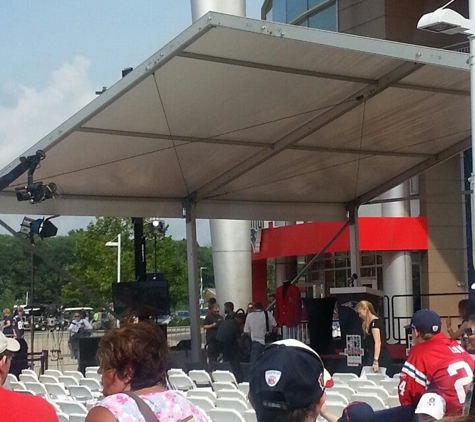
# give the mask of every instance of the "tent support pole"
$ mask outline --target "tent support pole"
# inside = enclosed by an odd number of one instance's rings
[[[189,304],[190,318],[191,350],[192,361],[197,362],[201,361],[201,333],[199,307],[199,287],[198,278],[197,255],[196,211],[196,204],[190,200],[186,200],[184,204],[184,211],[186,222],[187,255],[188,277]]]

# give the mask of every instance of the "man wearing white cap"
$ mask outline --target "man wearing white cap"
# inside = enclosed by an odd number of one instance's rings
[[[29,396],[7,390],[3,387],[9,371],[11,358],[20,348],[18,341],[12,338],[8,338],[0,331],[0,420],[11,422],[58,422],[58,418],[54,409],[47,401],[40,397],[34,396]]]

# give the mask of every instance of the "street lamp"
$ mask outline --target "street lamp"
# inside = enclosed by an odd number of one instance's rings
[[[470,80],[470,108],[472,167],[471,175],[469,179],[471,195],[471,208],[472,258],[475,265],[475,174],[474,170],[475,162],[475,72],[474,65],[475,43],[475,22],[471,19],[475,19],[475,0],[469,0],[469,17],[468,19],[456,12],[445,7],[440,8],[432,12],[422,16],[419,21],[417,27],[424,30],[437,33],[450,34],[463,34],[468,35],[470,56],[469,62]],[[470,288],[475,289],[475,283],[473,283]],[[446,6],[452,2],[451,0]]]
[[[121,234],[118,234],[117,238],[116,236],[117,241],[110,241],[105,244],[105,246],[112,247],[117,247],[117,283],[120,283],[121,262]]]
[[[202,306],[204,305],[203,294],[203,270],[205,270],[208,268],[206,267],[200,267],[200,306]]]

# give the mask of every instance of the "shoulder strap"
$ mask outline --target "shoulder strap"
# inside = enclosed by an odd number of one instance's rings
[[[145,419],[146,422],[160,422],[158,418],[155,415],[149,405],[146,404],[144,400],[139,397],[136,393],[129,391],[127,392],[123,392],[123,394],[125,394],[132,398],[136,403],[138,407],[139,410]]]
[[[269,323],[268,312],[266,311],[264,311],[265,315],[266,325],[266,333],[269,332]]]

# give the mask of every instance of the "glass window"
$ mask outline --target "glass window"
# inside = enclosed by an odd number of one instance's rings
[[[304,13],[308,10],[307,7],[307,0],[288,0],[286,10],[287,14],[287,18],[286,22],[290,22],[300,15]]]
[[[270,12],[272,17],[272,22],[277,22],[286,23],[286,1],[288,0],[273,0],[272,4],[272,8]]]
[[[308,0],[308,9],[309,9],[316,6],[326,2],[329,0]]]
[[[336,4],[334,3],[328,7],[320,11],[314,15],[309,17],[308,22],[309,20],[309,27],[319,29],[333,31],[337,31],[337,19]]]

